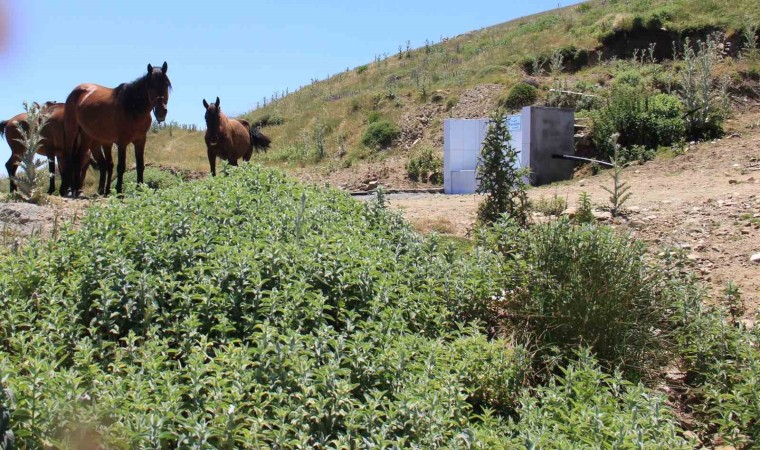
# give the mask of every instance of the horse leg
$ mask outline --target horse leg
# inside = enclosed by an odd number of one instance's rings
[[[94,144],[93,140],[87,137],[82,133],[80,146],[77,152],[76,165],[71,167],[71,171],[75,173],[76,179],[76,183],[72,187],[74,199],[83,195],[83,188],[88,168],[92,159],[92,154],[90,150]]]
[[[209,148],[207,151],[208,161],[209,159],[210,171],[212,176],[216,176],[216,156]]]
[[[236,167],[238,166],[238,162],[237,158],[229,158],[228,162],[229,162],[230,165]]]
[[[52,195],[55,191],[55,172],[56,168],[55,157],[48,157],[49,175],[49,184],[48,195]]]
[[[112,145],[102,145],[102,151],[105,158],[106,171],[107,171],[105,184],[104,189],[104,195],[107,196],[110,194],[114,165],[113,160],[112,149]]]
[[[61,177],[61,183],[59,189],[59,195],[62,197],[66,196],[68,187],[67,173],[66,158],[62,155],[57,157],[58,169],[59,173]]]
[[[145,139],[134,142],[135,151],[135,155],[137,175],[137,184],[143,184],[144,165],[144,151],[146,142]]]
[[[14,193],[16,190],[16,185],[14,181],[15,174],[18,167],[18,161],[15,155],[12,154],[10,159],[6,162],[5,166],[9,177],[10,193]]]
[[[125,171],[126,163],[126,156],[127,144],[117,143],[117,153],[118,157],[117,168],[117,182],[116,186],[117,194],[120,195],[123,193],[123,176]]]

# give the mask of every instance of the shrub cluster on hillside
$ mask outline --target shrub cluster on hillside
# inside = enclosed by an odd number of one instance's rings
[[[515,111],[527,106],[529,106],[536,102],[538,95],[536,88],[526,83],[519,83],[512,87],[507,96],[499,100],[499,106],[503,107],[510,111]]]
[[[4,268],[0,280],[0,381],[15,397],[10,404],[0,395],[0,407],[10,408],[10,427],[20,448],[64,447],[79,435],[98,440],[111,448],[413,447],[426,448],[568,448],[577,446],[651,448],[692,446],[663,397],[644,384],[659,371],[664,357],[684,357],[690,386],[705,407],[694,411],[705,437],[714,430],[736,443],[756,443],[757,403],[752,382],[758,377],[756,339],[751,333],[699,308],[700,295],[675,267],[649,264],[640,245],[606,228],[557,223],[521,230],[504,221],[481,233],[477,248],[459,251],[433,237],[424,240],[380,202],[359,203],[343,193],[299,185],[276,172],[249,166],[230,169],[229,175],[156,191],[146,190],[124,200],[90,210],[79,231],[64,232],[58,242],[36,243],[0,256]]]
[[[410,157],[408,162],[405,167],[409,179],[426,183],[439,184],[443,184],[443,162],[440,156],[435,155],[432,148],[426,147]]]
[[[382,149],[390,147],[396,139],[400,138],[400,130],[397,125],[387,120],[377,120],[370,123],[362,137],[361,144],[373,149]]]

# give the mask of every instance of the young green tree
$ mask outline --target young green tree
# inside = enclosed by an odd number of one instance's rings
[[[613,181],[612,188],[603,187],[603,189],[609,193],[611,206],[610,210],[612,217],[617,217],[621,212],[623,204],[631,197],[630,188],[627,182],[622,182],[622,177],[623,165],[620,156],[620,146],[617,142],[620,134],[615,133],[610,137],[610,142],[614,147],[614,156],[612,159],[613,167],[611,177]]]
[[[480,155],[477,174],[479,184],[477,193],[486,194],[485,198],[479,207],[478,216],[481,223],[490,224],[499,219],[502,215],[507,214],[517,223],[524,226],[527,222],[527,215],[528,203],[524,178],[529,174],[528,169],[519,168],[519,151],[510,144],[511,137],[506,123],[504,109],[499,109],[490,116],[489,128]]]
[[[24,102],[24,107],[28,117],[24,123],[17,124],[21,137],[20,141],[26,149],[21,159],[19,166],[23,173],[12,178],[18,189],[18,193],[25,202],[38,203],[42,200],[43,192],[40,187],[42,183],[42,175],[39,170],[43,166],[43,162],[35,161],[36,153],[40,146],[42,141],[41,132],[47,121],[47,117],[41,110],[40,106],[36,103],[28,104]]]

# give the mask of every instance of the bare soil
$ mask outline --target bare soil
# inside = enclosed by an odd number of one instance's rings
[[[710,293],[717,301],[730,280],[739,287],[748,313],[753,314],[760,304],[760,265],[749,261],[752,255],[760,252],[760,125],[760,112],[745,115],[731,124],[734,130],[725,139],[691,145],[686,153],[680,156],[664,157],[624,169],[624,179],[631,187],[632,197],[626,205],[626,216],[612,220],[599,215],[613,226],[645,241],[655,252],[664,247],[677,247],[683,249],[697,274],[711,287]],[[420,196],[400,195],[391,197],[391,206],[402,211],[405,217],[421,232],[436,231],[465,237],[475,223],[477,207],[480,199],[477,195],[461,196],[429,195]],[[528,196],[533,200],[557,196],[565,198],[570,206],[575,205],[581,192],[587,192],[600,213],[608,202],[609,194],[602,188],[611,184],[609,173],[604,172],[594,176],[578,176],[572,181],[531,189]]]

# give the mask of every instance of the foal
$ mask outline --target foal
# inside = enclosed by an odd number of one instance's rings
[[[217,96],[215,103],[209,105],[204,98],[203,105],[206,110],[205,118],[207,127],[205,138],[210,169],[212,176],[216,176],[216,157],[227,160],[230,165],[237,166],[238,160],[242,157],[245,161],[249,161],[254,149],[264,151],[270,147],[271,140],[256,128],[251,127],[249,122],[239,119],[230,119],[220,110],[220,100]]]

